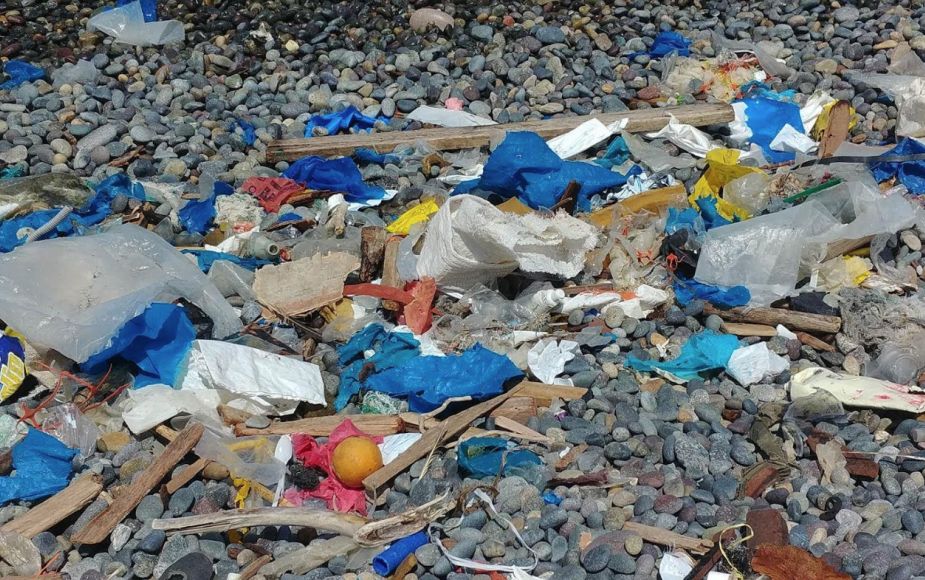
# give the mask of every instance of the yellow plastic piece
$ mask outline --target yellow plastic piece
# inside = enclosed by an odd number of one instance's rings
[[[739,165],[738,162],[741,152],[733,149],[718,148],[708,152],[706,158],[708,168],[694,186],[694,192],[687,198],[691,205],[696,208],[696,200],[707,197],[714,197],[717,201],[717,211],[724,218],[731,221],[735,218],[742,220],[748,219],[750,215],[746,210],[723,199],[719,195],[722,189],[727,183],[750,173],[763,173],[760,169]]]
[[[389,233],[400,235],[408,235],[412,225],[426,221],[435,213],[440,209],[435,200],[431,198],[410,209],[405,212],[390,224],[386,228]]]

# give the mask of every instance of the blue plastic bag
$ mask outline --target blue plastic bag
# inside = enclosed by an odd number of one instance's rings
[[[13,475],[0,478],[0,506],[13,501],[32,501],[50,496],[65,488],[68,484],[72,473],[72,461],[79,451],[69,448],[56,438],[36,429],[29,428],[28,433],[12,450],[12,465],[14,469]]]
[[[138,0],[141,7],[145,22],[155,22],[158,20],[157,5],[157,0]],[[124,6],[137,0],[117,0],[117,6]]]
[[[253,146],[256,141],[255,127],[251,123],[239,118],[234,118],[233,121],[242,130],[244,143],[248,146]]]
[[[349,403],[350,399],[364,388],[358,377],[367,363],[373,366],[377,372],[398,366],[411,359],[420,356],[419,343],[411,333],[389,332],[381,324],[370,324],[352,336],[349,341],[338,349],[340,364],[345,367],[342,371],[338,394],[335,403],[335,408],[340,411]],[[375,354],[366,359],[364,352],[374,350]]]
[[[135,380],[135,388],[156,384],[174,385],[178,371],[196,336],[196,331],[182,307],[173,304],[153,303],[142,314],[125,323],[106,349],[90,357],[81,367],[84,372],[93,373],[100,373],[105,371],[111,359],[119,357],[135,363],[139,370]]]
[[[705,229],[708,230],[733,223],[739,219],[735,217],[734,221],[729,221],[720,214],[717,209],[717,198],[707,196],[699,198],[696,201]]]
[[[190,200],[179,210],[178,215],[180,222],[188,232],[203,234],[210,228],[214,219],[217,214],[215,206],[216,197],[223,195],[231,195],[234,191],[233,187],[223,182],[216,181],[213,188],[213,193],[205,199],[199,200]]]
[[[511,379],[523,377],[522,373],[508,357],[497,354],[477,343],[459,355],[437,356],[418,356],[394,367],[369,376],[363,385],[366,389],[408,399],[410,411],[427,412],[438,407],[450,398],[468,396],[478,400],[501,394],[505,383]]]
[[[665,31],[659,33],[656,37],[651,47],[648,51],[648,55],[654,59],[659,59],[672,53],[675,52],[680,56],[689,56],[691,41],[675,31]],[[633,57],[642,53],[633,53]]]
[[[385,550],[373,558],[372,565],[374,572],[380,576],[388,576],[394,572],[405,559],[419,548],[429,543],[429,538],[423,530],[412,535],[398,540],[394,542]]]
[[[687,380],[699,378],[699,373],[717,369],[725,369],[732,354],[739,346],[737,338],[732,335],[720,334],[710,330],[706,330],[691,336],[683,346],[680,355],[674,360],[661,362],[655,361],[645,361],[629,355],[626,360],[626,366],[641,371],[651,372],[657,369],[668,372],[683,380]]]
[[[515,474],[518,468],[541,464],[540,458],[534,453],[528,450],[514,448],[515,446],[505,439],[490,437],[475,437],[464,440],[457,447],[457,462],[463,473],[477,477],[498,476],[499,472],[506,476]]]
[[[142,200],[147,199],[143,185],[139,182],[133,181],[124,173],[118,173],[108,177],[99,183],[94,189],[98,196],[102,196],[99,201],[104,201],[108,204],[112,199],[118,195],[124,195],[130,198]]]
[[[771,150],[770,144],[787,124],[800,133],[804,133],[804,128],[798,105],[761,96],[757,96],[740,100],[745,104],[746,123],[752,133],[750,141],[760,146],[768,162],[774,164],[795,160],[795,153]]]
[[[197,258],[197,264],[200,270],[204,273],[208,273],[216,260],[225,260],[230,261],[246,269],[253,271],[260,267],[271,263],[271,261],[254,258],[242,258],[233,254],[215,251],[192,249],[185,249],[180,252],[193,255]]]
[[[613,139],[603,154],[594,160],[595,163],[608,169],[621,165],[631,158],[631,154],[622,135]]]
[[[21,60],[10,60],[4,64],[4,72],[9,78],[0,85],[0,90],[12,90],[25,83],[43,78],[46,75],[43,69]]]
[[[576,208],[580,211],[591,211],[591,197],[608,189],[621,186],[626,183],[627,177],[592,163],[562,160],[537,134],[529,132],[509,132],[502,143],[493,151],[485,165],[481,178],[463,182],[454,189],[453,195],[465,194],[476,188],[495,193],[505,199],[515,197],[533,209],[551,208],[557,204],[570,182],[575,181],[581,185],[577,198]]]
[[[393,154],[381,154],[370,148],[356,148],[353,153],[353,157],[357,162],[365,164],[369,164],[369,163],[381,165],[392,164],[396,164],[400,162],[400,156]]]
[[[751,298],[749,290],[743,286],[737,286],[726,288],[705,284],[693,279],[686,279],[676,274],[673,286],[677,302],[684,307],[695,299],[702,299],[721,309],[727,309],[747,305]]]
[[[316,127],[323,127],[326,131],[328,135],[334,135],[342,132],[347,132],[352,128],[359,130],[368,132],[372,130],[376,121],[381,119],[387,121],[388,119],[384,117],[375,118],[364,115],[355,107],[351,105],[343,110],[326,114],[321,114],[311,117],[306,124],[303,137],[310,138],[314,136],[313,132]]]
[[[347,202],[362,203],[381,199],[387,194],[383,188],[366,184],[363,180],[362,175],[353,160],[347,157],[328,159],[316,156],[308,156],[295,161],[282,175],[310,189],[335,191],[344,193]]]
[[[917,160],[918,161],[895,162],[884,162],[873,165],[871,169],[875,179],[879,182],[887,180],[894,177],[914,195],[925,194],[925,161]],[[912,155],[925,153],[925,144],[910,138],[904,138],[893,148],[883,155]]]

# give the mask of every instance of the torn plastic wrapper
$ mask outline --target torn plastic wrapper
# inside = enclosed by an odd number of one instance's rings
[[[776,376],[789,368],[789,361],[769,350],[766,342],[760,342],[736,349],[729,358],[726,367],[726,372],[742,386],[747,386],[759,382],[764,378]]]
[[[710,150],[717,148],[710,137],[702,131],[691,125],[680,123],[672,114],[667,125],[657,132],[653,133],[649,133],[645,136],[650,139],[655,139],[659,138],[666,139],[688,152],[697,157],[704,158]]]
[[[70,448],[54,437],[38,430],[30,428],[25,438],[12,448],[12,457],[13,475],[0,477],[0,505],[4,505],[12,501],[32,501],[50,496],[65,488],[68,484],[72,473],[72,461],[79,451]]]
[[[925,194],[925,160],[901,162],[883,162],[872,165],[871,170],[878,183],[894,177],[913,194],[918,195]],[[904,138],[897,145],[883,154],[891,156],[916,155],[925,153],[925,144],[915,139]]]
[[[920,414],[925,412],[925,392],[920,389],[874,378],[841,374],[819,367],[811,367],[793,375],[789,384],[791,399],[809,396],[820,390],[829,392],[845,405],[873,409],[887,409]]]
[[[6,328],[0,335],[0,402],[7,400],[19,389],[28,374],[26,363],[26,357],[25,344],[21,336],[10,328]]]
[[[720,148],[709,151],[706,157],[708,166],[706,170],[695,184],[693,192],[689,197],[689,201],[692,206],[697,207],[697,199],[711,197],[716,200],[716,209],[720,216],[731,222],[737,219],[745,219],[749,217],[746,211],[719,197],[722,188],[727,184],[750,173],[761,172],[758,168],[739,165],[741,152],[737,150]]]
[[[739,345],[738,340],[735,336],[719,334],[709,330],[692,335],[682,347],[679,356],[673,360],[661,362],[648,360],[642,360],[633,356],[626,357],[626,366],[641,371],[667,373],[683,381],[700,378],[699,373],[719,369],[725,369],[730,358]]]
[[[510,273],[519,267],[522,271],[548,273],[567,278],[577,275],[583,267],[585,254],[596,245],[597,231],[593,226],[561,212],[549,219],[534,213],[523,216],[514,215],[499,210],[486,201],[472,196],[454,196],[448,200],[430,220],[420,254],[416,261],[416,278],[433,277],[440,286],[464,290]]]
[[[751,298],[750,294],[747,288],[743,286],[721,287],[701,283],[694,279],[684,279],[676,274],[673,285],[676,300],[681,306],[685,306],[695,299],[704,300],[721,309],[727,309],[747,305]]]
[[[371,324],[352,336],[349,341],[338,349],[339,361],[342,367],[340,386],[335,404],[336,410],[340,410],[364,387],[359,377],[367,363],[379,371],[398,366],[420,354],[419,343],[411,333],[386,330],[381,324]]]
[[[254,436],[238,437],[219,435],[206,428],[194,451],[200,458],[212,460],[228,468],[231,476],[257,482],[272,489],[276,486],[285,472],[287,466],[275,457],[278,437]]]
[[[633,157],[656,173],[679,169],[692,168],[696,166],[696,160],[690,157],[672,156],[663,149],[644,141],[637,136],[630,133],[624,133],[621,137],[627,148]]]
[[[201,200],[189,200],[178,212],[180,222],[188,232],[203,234],[210,228],[216,215],[216,200],[217,196],[231,195],[235,191],[230,185],[217,181],[215,181],[210,195]]]
[[[178,20],[157,21],[153,22],[146,20],[141,1],[134,1],[100,12],[90,18],[87,24],[88,30],[102,32],[114,38],[115,42],[139,46],[157,46],[181,42],[185,39],[184,25]]]
[[[6,81],[0,84],[0,90],[12,90],[25,83],[40,79],[44,77],[45,73],[43,69],[21,60],[10,60],[4,63],[3,70],[8,77]]]
[[[243,346],[221,341],[195,340],[190,351],[184,377],[180,378],[181,390],[223,390],[244,398],[244,402],[263,414],[275,412],[279,414],[290,413],[301,401],[325,407],[324,386],[318,365]]]
[[[424,105],[421,105],[404,117],[410,121],[416,121],[421,123],[443,127],[466,127],[487,126],[497,124],[494,120],[488,119],[463,111],[446,109]]]
[[[51,348],[79,363],[103,349],[127,321],[142,313],[153,301],[168,302],[181,296],[200,307],[214,322],[213,337],[225,337],[239,330],[241,323],[234,311],[215,287],[194,264],[158,235],[134,225],[118,225],[104,233],[91,236],[48,240],[31,243],[0,257],[0,278],[4,291],[0,297],[0,318],[21,332],[35,348]],[[59,280],[68,280],[67,288],[62,290]]]
[[[70,448],[78,451],[81,459],[85,459],[93,455],[97,448],[97,441],[101,434],[95,422],[87,417],[72,402],[50,408],[42,419],[42,431],[53,436]]]
[[[764,97],[751,97],[741,101],[744,105],[745,123],[751,133],[748,137],[749,141],[760,146],[768,161],[772,163],[780,163],[793,160],[795,156],[790,152],[775,151],[771,145],[780,132],[788,125],[798,134],[803,127],[803,122],[800,113],[800,109],[797,105]]]
[[[806,135],[795,129],[790,124],[786,124],[774,138],[769,145],[772,150],[776,151],[794,153],[809,154],[818,147],[818,143],[814,141]]]

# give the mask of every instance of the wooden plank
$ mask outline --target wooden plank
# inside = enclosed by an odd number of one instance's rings
[[[831,334],[838,332],[841,327],[841,317],[800,312],[777,308],[735,308],[727,310],[722,310],[707,304],[704,309],[705,314],[715,314],[727,321],[753,323],[775,326],[780,323],[792,330],[801,330],[820,333]]]
[[[371,435],[387,435],[399,433],[404,431],[404,422],[399,415],[334,415],[330,416],[306,418],[298,420],[272,423],[269,427],[261,429],[248,428],[243,423],[235,426],[236,436],[263,435],[305,434],[317,437],[330,435],[332,431],[346,419],[350,419],[359,430]]]
[[[826,352],[835,352],[836,348],[832,345],[805,332],[800,331],[795,333],[802,344],[812,347],[812,348]]]
[[[538,406],[549,406],[554,399],[560,399],[568,401],[582,398],[588,391],[583,388],[558,385],[554,385],[531,381],[523,381],[521,390],[518,396],[525,396],[533,398]]]
[[[749,336],[772,337],[777,335],[776,327],[761,324],[724,322],[722,328],[726,333],[738,336]]]
[[[495,423],[496,427],[510,431],[513,433],[524,436],[533,438],[536,440],[544,440],[552,443],[551,439],[544,435],[511,418],[505,417],[495,417]]]
[[[734,113],[730,105],[719,103],[635,110],[626,112],[567,117],[488,126],[457,128],[431,128],[414,131],[395,131],[366,134],[337,135],[304,139],[276,140],[268,146],[266,154],[267,162],[272,164],[281,161],[292,161],[308,155],[351,155],[356,148],[370,148],[382,153],[392,152],[397,146],[412,145],[422,140],[436,150],[454,150],[485,146],[494,141],[500,141],[508,131],[531,131],[547,139],[566,133],[594,117],[607,125],[627,119],[626,131],[633,132],[658,131],[666,125],[672,114],[681,123],[698,126],[730,122],[734,120]]]
[[[192,464],[188,466],[182,471],[170,480],[165,487],[166,492],[171,495],[191,481],[209,464],[213,462],[207,459],[199,458]]]
[[[626,522],[622,530],[639,535],[644,541],[674,548],[681,548],[699,554],[705,554],[714,544],[712,541],[686,536],[667,530],[634,522]]]
[[[849,136],[849,126],[852,116],[851,109],[851,105],[848,101],[842,100],[835,103],[829,111],[828,118],[828,124],[824,131],[819,144],[819,158],[825,158],[833,156],[838,148]]]
[[[375,496],[397,476],[421,458],[426,457],[435,448],[449,439],[457,436],[470,426],[473,421],[492,411],[514,395],[523,395],[524,384],[522,383],[503,394],[473,406],[441,421],[436,427],[425,432],[418,440],[391,462],[364,479],[363,484],[368,493]]]
[[[381,285],[396,288],[403,288],[397,265],[399,247],[402,238],[395,236],[391,236],[385,243],[382,271]],[[395,312],[399,311],[401,307],[397,302],[390,300],[384,300],[382,303],[383,308],[390,311]]]
[[[530,397],[511,397],[488,415],[497,419],[510,418],[516,422],[525,423],[531,417],[536,416],[537,412],[537,406],[535,400]]]
[[[151,523],[152,529],[164,531],[168,533],[197,534],[212,532],[223,532],[246,527],[265,526],[287,526],[310,527],[329,532],[351,536],[367,522],[366,518],[353,514],[348,514],[310,508],[296,507],[284,508],[266,507],[262,508],[227,510],[215,513],[176,518],[156,519]]]
[[[368,226],[361,229],[361,263],[359,273],[359,278],[361,282],[370,282],[378,276],[380,270],[384,260],[385,244],[389,237],[389,233],[383,228],[372,226]]]
[[[107,539],[115,527],[132,512],[141,500],[154,489],[157,484],[195,447],[203,433],[203,425],[199,423],[190,423],[143,472],[137,475],[133,481],[113,502],[108,508],[96,516],[71,538],[73,544],[97,544]]]
[[[68,517],[91,503],[103,489],[102,479],[99,475],[94,474],[75,479],[70,485],[18,517],[0,527],[1,532],[15,532],[30,539],[42,532],[47,531]]]

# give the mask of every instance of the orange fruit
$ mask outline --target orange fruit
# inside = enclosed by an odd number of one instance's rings
[[[332,457],[332,468],[336,476],[345,486],[357,488],[362,487],[362,481],[383,466],[382,455],[377,445],[369,439],[364,437],[355,436],[344,439],[334,450]]]

